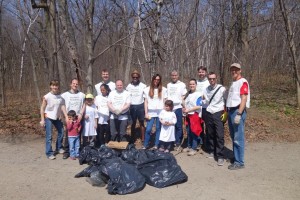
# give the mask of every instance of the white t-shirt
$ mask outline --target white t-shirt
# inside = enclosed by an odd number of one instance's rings
[[[55,95],[50,92],[44,96],[44,97],[47,103],[45,110],[46,111],[44,111],[47,117],[47,118],[51,119],[56,120],[60,118],[62,114],[61,106],[65,104],[64,100],[60,94]]]
[[[80,111],[83,105],[85,97],[85,94],[81,92],[73,93],[72,93],[69,91],[66,92],[61,95],[64,98],[67,112],[71,110],[73,110],[77,113],[75,114],[79,114]]]
[[[217,112],[222,111],[224,110],[225,100],[225,93],[226,89],[222,85],[218,84],[213,88],[211,86],[207,87],[204,91],[204,96],[205,100],[203,100],[204,105],[206,105],[207,109],[208,112],[212,114],[216,113]],[[219,87],[221,87],[215,95],[209,105],[208,104],[211,99],[211,98],[216,91]]]
[[[144,97],[147,101],[148,105],[147,107],[148,111],[148,115],[151,117],[158,117],[159,113],[161,112],[164,107],[164,101],[167,97],[167,89],[164,87],[162,87],[162,94],[160,99],[158,96],[158,89],[154,89],[154,95],[152,99],[149,95],[149,92],[150,88],[148,85],[148,87],[144,89]]]
[[[143,103],[144,103],[144,101],[143,92],[146,87],[147,86],[143,83],[141,81],[138,85],[134,85],[130,83],[126,88],[126,90],[130,93],[131,101],[131,105],[139,105]]]
[[[101,85],[105,83],[102,81],[101,82],[95,85],[95,90],[96,88],[97,95],[102,95],[100,89]],[[107,83],[105,84],[108,85],[111,91],[114,91],[116,87],[115,83],[111,81],[110,81]]]
[[[187,93],[186,85],[182,82],[178,80],[176,83],[172,83],[172,82],[167,84],[167,98],[168,100],[172,100],[174,104],[174,106],[173,110],[175,110],[179,108],[182,108],[182,100],[183,96]]]
[[[204,91],[210,84],[207,78],[203,79],[205,80],[197,80],[197,83],[196,92],[200,92],[202,95],[204,92]],[[207,105],[203,105],[202,109],[203,108],[206,108]]]
[[[230,87],[228,94],[228,96],[226,104],[227,107],[235,107],[239,105],[240,105],[241,101],[241,95],[240,90],[244,83],[245,82],[247,83],[248,87],[248,92],[246,104],[246,108],[250,108],[250,87],[248,81],[244,78],[240,78],[239,80],[235,81],[233,81],[231,86]]]
[[[159,139],[161,141],[166,142],[170,142],[175,141],[175,125],[171,125],[167,126],[162,124]],[[162,110],[159,115],[159,119],[165,122],[170,122],[168,123],[176,124],[177,120],[176,116],[174,112],[169,112],[165,110]]]
[[[98,120],[98,124],[108,124],[109,116],[109,109],[107,104],[108,102],[108,98],[107,96],[105,97],[101,95],[99,95],[95,97],[95,101],[94,102],[97,108],[98,112],[98,116],[99,116]]]
[[[203,94],[199,92],[194,92],[190,94],[189,94],[187,98],[185,100],[185,107],[188,109],[198,106],[197,103],[198,100]],[[199,112],[199,117],[203,116],[202,115],[202,113],[201,108],[197,110],[196,111],[198,114]],[[193,111],[191,112],[187,113],[189,114],[194,114],[195,111]]]
[[[108,97],[108,102],[111,102],[114,109],[116,109],[121,110],[126,103],[131,103],[130,99],[130,95],[128,91],[124,90],[121,93],[116,90],[115,90],[111,92]],[[129,108],[124,111],[118,117],[119,120],[124,120],[128,119],[128,116],[126,115],[122,115],[125,114],[129,109]],[[114,119],[114,115],[111,115],[111,119]]]
[[[95,105],[90,106],[86,105],[86,107],[84,119],[85,119],[84,122],[83,136],[93,136],[97,135],[97,133],[95,127],[95,119],[98,118],[98,113]],[[85,116],[88,116],[88,119],[85,118]]]

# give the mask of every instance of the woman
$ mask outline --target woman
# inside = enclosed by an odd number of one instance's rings
[[[46,155],[50,160],[54,160],[56,158],[52,149],[52,125],[54,125],[58,133],[56,141],[56,152],[63,154],[64,152],[63,148],[62,150],[63,130],[63,124],[61,120],[62,115],[63,113],[67,120],[67,114],[66,112],[64,99],[61,96],[59,92],[59,82],[56,80],[52,80],[50,83],[50,92],[45,95],[42,100],[42,103],[40,111],[41,117],[40,126],[45,127],[46,133],[46,144],[45,151]]]
[[[186,117],[188,124],[187,128],[188,136],[188,147],[183,150],[183,151],[188,153],[189,156],[195,155],[197,151],[197,147],[198,143],[197,141],[199,136],[202,131],[201,123],[202,123],[201,115],[201,111],[202,99],[203,94],[199,92],[196,92],[197,82],[195,79],[191,79],[189,83],[189,91],[186,95],[184,99],[185,108],[184,106],[183,111],[183,112],[186,116]]]
[[[160,133],[161,125],[160,121],[158,117],[160,112],[163,110],[164,106],[164,100],[165,102],[167,95],[166,91],[167,92],[166,88],[162,86],[162,80],[160,75],[158,74],[157,74],[152,77],[150,86],[146,87],[144,91],[145,103],[144,101],[145,113],[145,117],[147,120],[147,124],[146,128],[144,144],[143,149],[149,148],[150,135],[151,133],[154,122],[156,122],[156,126],[155,143],[153,149],[157,149],[159,144],[159,137]]]

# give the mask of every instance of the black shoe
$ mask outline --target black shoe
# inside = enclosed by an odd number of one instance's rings
[[[228,168],[230,170],[236,170],[245,168],[245,166],[243,165],[241,165],[233,163],[234,164],[229,165]]]
[[[70,154],[64,154],[63,157],[63,159],[68,159],[69,155]]]

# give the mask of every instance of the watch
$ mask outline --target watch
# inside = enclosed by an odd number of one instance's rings
[[[241,113],[237,112],[237,115],[243,115]]]

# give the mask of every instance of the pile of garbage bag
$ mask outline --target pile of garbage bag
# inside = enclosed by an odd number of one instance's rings
[[[80,165],[84,164],[88,164],[87,168],[75,175],[75,178],[83,177],[87,177],[86,179],[92,186],[103,187],[107,185],[108,194],[119,194],[123,195],[140,191],[144,188],[146,184],[159,188],[161,188],[181,183],[186,182],[188,178],[186,174],[182,171],[175,158],[172,153],[166,153],[155,150],[139,150],[134,147],[134,145],[130,145],[126,150],[118,151],[105,146],[100,147],[99,149],[89,146],[84,147],[79,156],[79,161]]]

